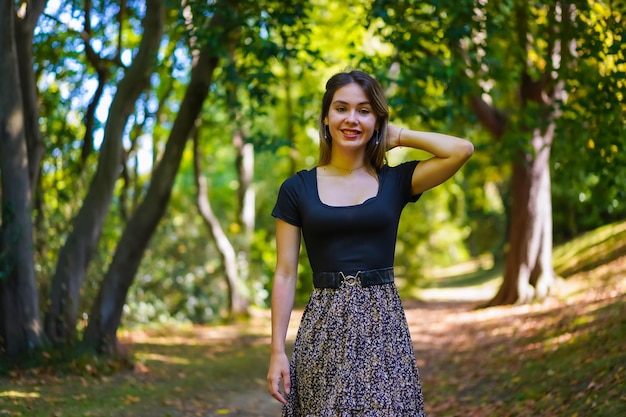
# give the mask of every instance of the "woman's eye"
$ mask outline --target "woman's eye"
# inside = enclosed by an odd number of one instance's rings
[[[343,107],[337,107],[336,110],[338,112],[344,112],[345,110],[345,108]]]
[[[360,113],[365,115],[366,114],[370,114],[370,110],[368,109],[362,109],[361,108]]]

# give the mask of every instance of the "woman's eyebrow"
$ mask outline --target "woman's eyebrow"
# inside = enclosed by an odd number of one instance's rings
[[[351,104],[347,102],[342,100],[337,100],[332,103],[334,104],[341,104],[347,105]],[[372,104],[368,101],[364,101],[364,102],[357,103],[358,106],[366,105],[370,105]]]

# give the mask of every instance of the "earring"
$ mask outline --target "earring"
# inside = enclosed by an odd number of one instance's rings
[[[328,141],[330,136],[329,127],[328,125],[325,125],[324,134],[324,139]]]
[[[378,146],[380,143],[380,132],[377,130],[374,131],[375,141],[375,146]]]

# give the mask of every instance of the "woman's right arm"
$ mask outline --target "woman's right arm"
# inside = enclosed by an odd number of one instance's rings
[[[276,243],[277,251],[276,266],[271,297],[272,321],[271,356],[267,378],[269,391],[273,397],[285,405],[286,400],[280,391],[280,383],[282,378],[284,390],[288,394],[291,387],[289,368],[289,361],[285,351],[286,337],[293,305],[297,278],[301,236],[300,228],[277,218],[276,227]]]

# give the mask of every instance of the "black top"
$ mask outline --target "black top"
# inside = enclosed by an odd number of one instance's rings
[[[379,189],[377,195],[358,205],[338,207],[326,205],[320,200],[317,185],[317,168],[301,171],[284,181],[280,188],[276,204],[272,212],[273,216],[301,228],[309,259],[313,272],[342,271],[346,273],[353,273],[360,270],[379,269],[393,266],[398,225],[401,212],[407,203],[417,201],[421,195],[411,195],[411,180],[414,169],[419,161],[409,161],[394,167],[384,166],[378,174]]]

